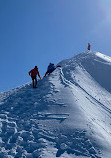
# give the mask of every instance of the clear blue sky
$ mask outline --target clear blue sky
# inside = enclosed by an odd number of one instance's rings
[[[107,55],[111,56],[111,0],[0,0],[0,92],[8,90],[16,87],[31,81],[31,79],[28,75],[28,71],[36,65],[38,66],[41,76],[43,76],[47,68],[50,61],[56,64],[62,60],[72,57],[76,54],[83,52],[87,49],[87,43],[90,42],[91,44],[91,50],[98,51]]]

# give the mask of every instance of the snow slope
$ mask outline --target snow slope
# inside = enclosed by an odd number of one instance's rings
[[[111,74],[111,58],[97,52],[93,52],[89,51],[80,54],[70,59],[65,60],[59,63],[62,67],[57,69],[49,76],[43,79],[38,81],[38,88],[33,90],[31,83],[22,86],[7,92],[1,93],[0,96],[0,158],[53,158],[57,157],[64,158],[110,158],[111,138],[111,80],[110,82]]]

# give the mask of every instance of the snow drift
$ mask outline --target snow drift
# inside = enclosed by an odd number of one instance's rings
[[[7,92],[1,93],[0,96],[0,157],[9,158],[49,158],[49,157],[53,158],[57,157],[64,158],[85,158],[89,157],[94,158],[110,158],[111,138],[111,69],[111,58],[104,55],[100,53],[88,51],[80,54],[70,59],[65,60],[59,63],[62,67],[55,70],[51,75],[38,81],[38,89],[32,89],[31,83],[25,85]]]

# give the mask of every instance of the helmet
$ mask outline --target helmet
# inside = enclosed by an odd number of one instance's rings
[[[38,69],[37,65],[36,67],[35,65],[35,69]]]
[[[49,65],[55,65],[53,63],[49,63]]]

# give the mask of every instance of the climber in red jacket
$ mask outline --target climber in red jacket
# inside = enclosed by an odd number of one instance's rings
[[[33,88],[37,88],[37,74],[41,80],[41,78],[37,67],[36,65],[35,68],[30,71],[29,72],[30,77],[31,76],[33,84]]]
[[[90,50],[90,46],[91,47],[89,42],[88,45],[88,50]]]

